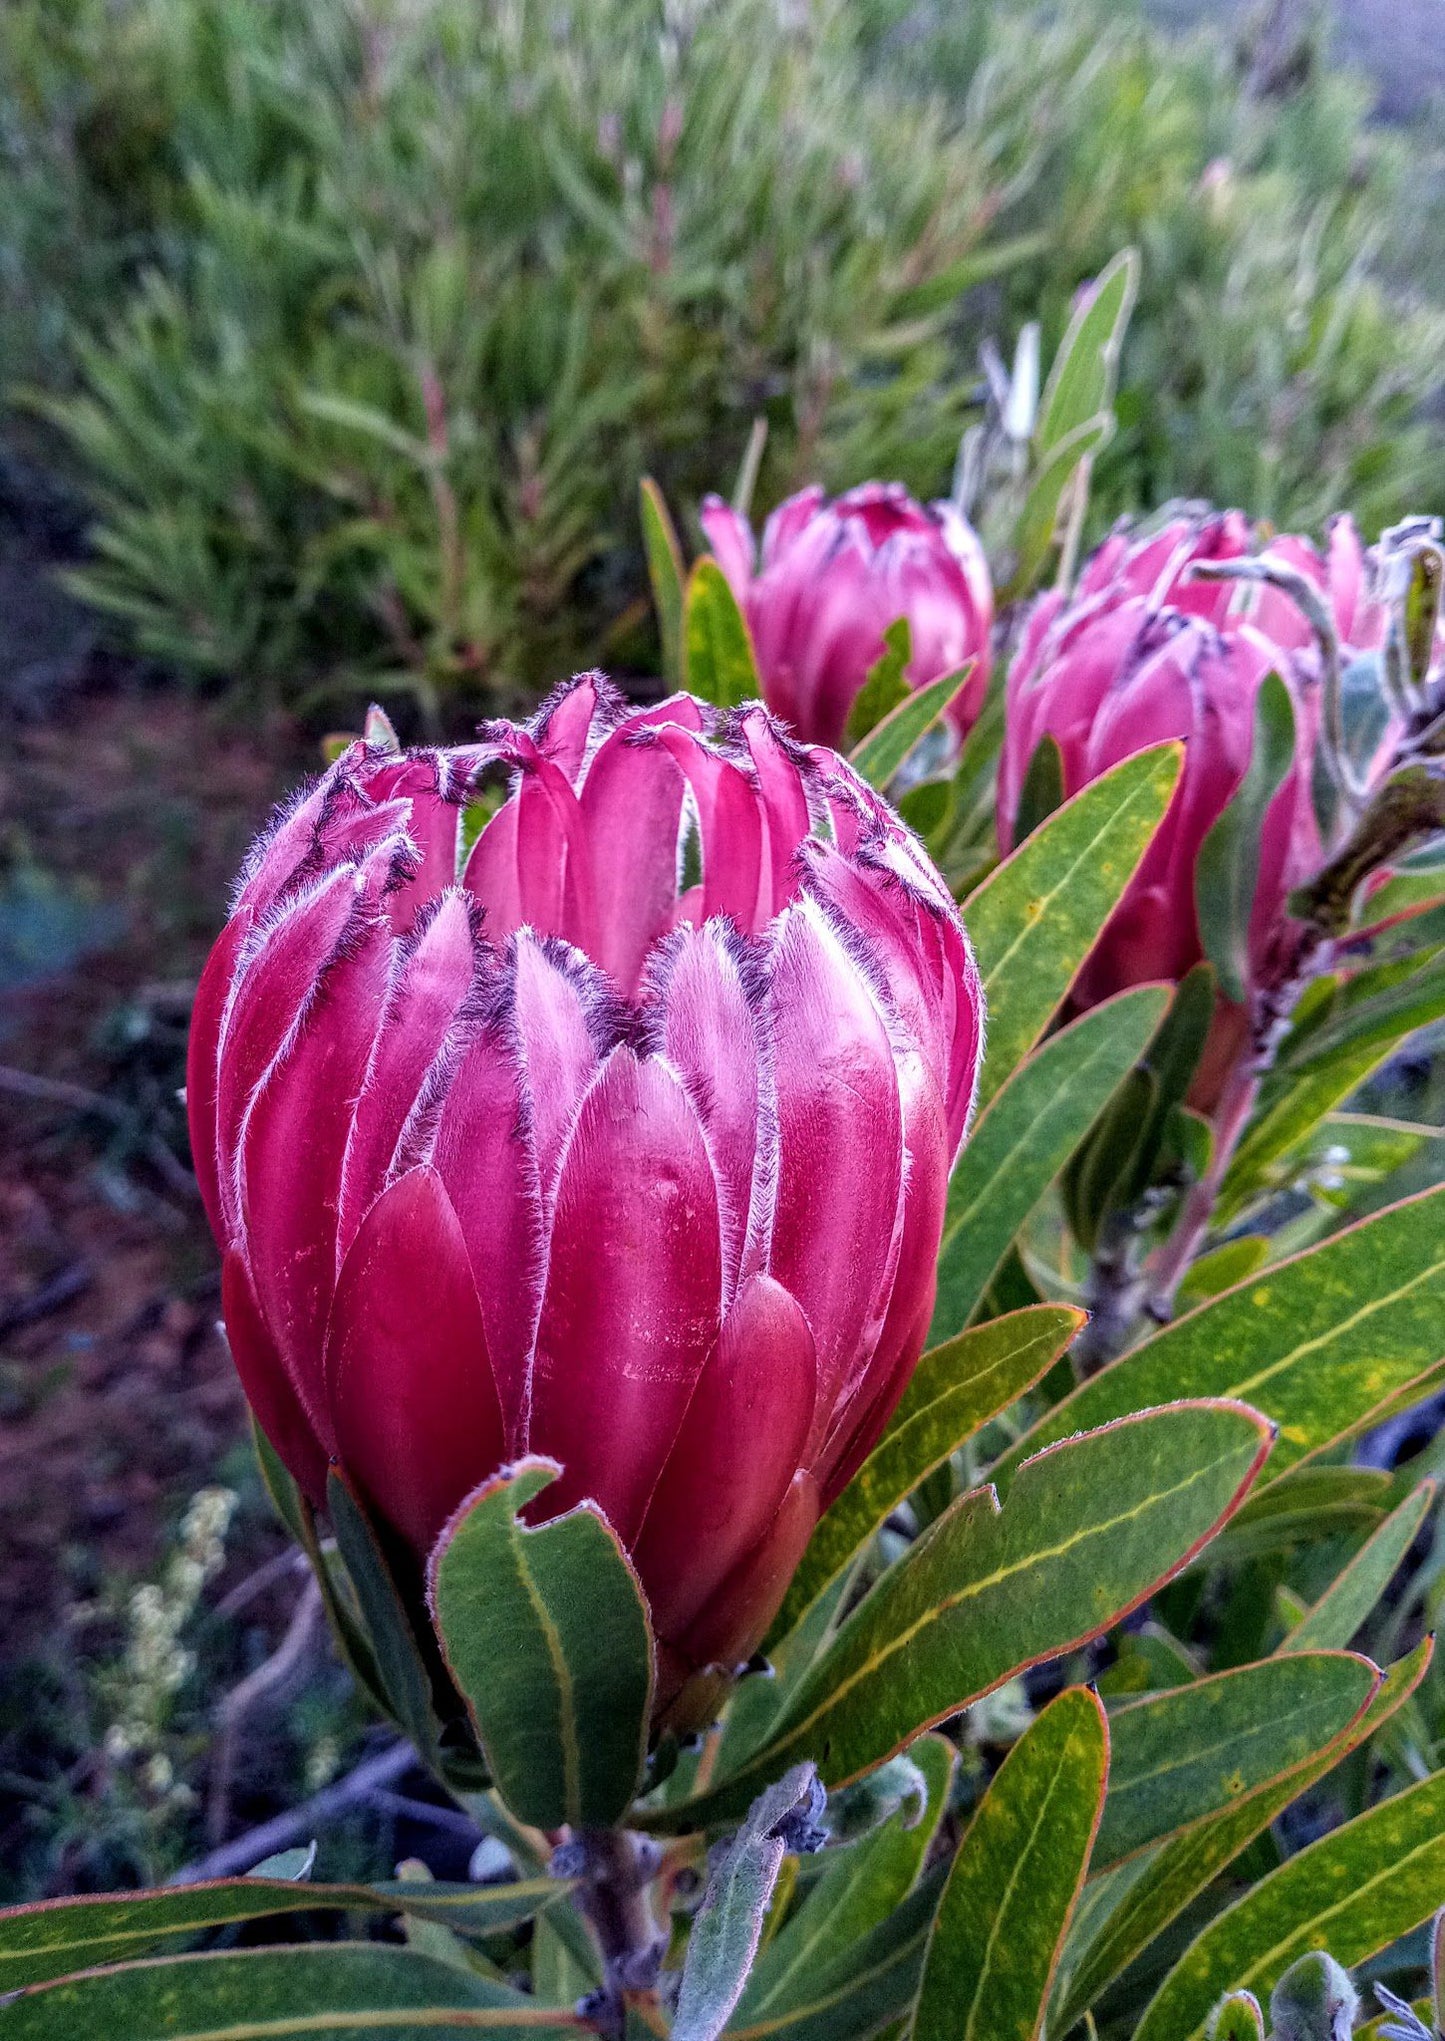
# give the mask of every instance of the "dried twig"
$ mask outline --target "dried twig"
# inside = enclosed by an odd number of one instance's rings
[[[8,1065],[0,1064],[0,1090],[38,1102],[65,1106],[77,1111],[105,1119],[109,1124],[126,1131],[139,1132],[136,1112],[99,1092],[65,1080],[52,1079]],[[144,1154],[170,1189],[192,1201],[200,1196],[193,1173],[184,1167],[157,1134],[140,1135]]]
[[[282,1640],[275,1651],[232,1689],[218,1708],[219,1732],[212,1762],[206,1816],[207,1835],[214,1845],[221,1843],[228,1822],[231,1791],[239,1733],[247,1716],[264,1698],[281,1687],[297,1671],[313,1639],[322,1608],[321,1590],[314,1577],[307,1579]]]
[[[246,1832],[178,1871],[170,1882],[176,1886],[241,1875],[267,1857],[321,1831],[328,1824],[352,1808],[371,1803],[378,1792],[388,1788],[418,1761],[411,1744],[400,1741],[393,1743],[302,1804]]]

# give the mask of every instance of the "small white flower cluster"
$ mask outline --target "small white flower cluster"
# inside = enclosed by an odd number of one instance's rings
[[[160,1744],[170,1703],[194,1667],[194,1654],[181,1643],[181,1633],[193,1613],[206,1583],[219,1571],[224,1559],[224,1541],[238,1500],[232,1490],[210,1486],[195,1494],[182,1521],[178,1545],[159,1583],[148,1583],[135,1590],[129,1604],[130,1634],[120,1672],[124,1697],[123,1707],[105,1735],[104,1749],[114,1764],[133,1762],[145,1790],[157,1800],[178,1803],[189,1797],[189,1789],[175,1781],[174,1766]]]

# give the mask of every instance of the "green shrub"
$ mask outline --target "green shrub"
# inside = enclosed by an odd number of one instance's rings
[[[1367,524],[1435,504],[1439,434],[1418,412],[1436,377],[1441,321],[1375,273],[1374,252],[1390,247],[1400,149],[1365,132],[1354,88],[1313,73],[1284,105],[1249,98],[1216,40],[1179,46],[1097,4],[930,7],[913,0],[597,0],[558,5],[382,0],[18,0],[0,16],[0,326],[16,380],[38,382],[98,508],[94,558],[77,583],[152,655],[300,708],[351,690],[412,692],[435,721],[445,700],[527,696],[578,663],[651,664],[633,505],[644,467],[686,511],[708,486],[729,486],[757,417],[770,427],[759,502],[817,476],[840,486],[878,472],[939,493],[980,390],[979,347],[1038,313],[1056,339],[1076,286],[1128,240],[1142,247],[1145,279],[1120,391],[1121,433],[1097,475],[1095,522],[1173,494],[1210,495],[1295,523],[1349,501]]]

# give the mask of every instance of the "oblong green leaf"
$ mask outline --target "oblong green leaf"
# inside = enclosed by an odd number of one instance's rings
[[[70,2041],[87,2032],[114,2041],[275,2041],[306,2034],[352,2041],[363,2031],[371,2041],[409,2041],[427,2031],[486,2034],[497,2038],[576,2035],[584,2024],[569,2009],[544,2007],[504,1985],[411,1950],[378,1944],[352,1943],[227,1952],[139,1962],[87,1973],[25,1994],[3,2010],[5,2041]]]
[[[1135,2041],[1203,2041],[1208,2012],[1220,1994],[1232,1986],[1266,1993],[1299,1956],[1326,1945],[1344,1966],[1357,1965],[1431,1917],[1445,1894],[1445,1774],[1444,1770],[1403,1791],[1310,1845],[1267,1876],[1204,1930],[1159,1987],[1136,2031]]]
[[[1425,1520],[1436,1493],[1434,1480],[1422,1481],[1383,1522],[1305,1614],[1278,1649],[1281,1655],[1347,1645],[1383,1596]]]
[[[1266,812],[1296,757],[1295,712],[1288,688],[1276,672],[1267,673],[1256,695],[1250,760],[1237,790],[1204,837],[1195,867],[1195,903],[1204,953],[1216,969],[1222,991],[1237,1003],[1248,997],[1250,924],[1259,872],[1259,848]]]
[[[932,1344],[952,1337],[968,1323],[1012,1241],[1146,1047],[1169,1002],[1169,988],[1148,985],[1119,995],[1076,1020],[1015,1069],[973,1128],[950,1182],[938,1271],[938,1294],[930,1331]]]
[[[1103,410],[1072,428],[1042,453],[1014,530],[1015,566],[1002,592],[1005,600],[1012,601],[1030,592],[1035,585],[1055,538],[1064,491],[1080,467],[1112,439],[1117,424],[1112,410]]]
[[[1040,2032],[1057,1963],[1083,1880],[1104,1799],[1111,1737],[1102,1705],[1087,1689],[1070,1688],[1058,1696],[1014,1745],[986,1793],[955,1857],[929,1944],[909,2041],[1033,2041]]]
[[[798,1765],[760,1795],[742,1825],[716,1863],[690,1933],[672,2032],[675,2041],[715,2041],[738,2003],[757,1951],[765,1915],[786,1850],[785,1832],[789,1821],[809,1818],[813,1797],[822,1805],[815,1772],[810,1765]]]
[[[684,668],[687,689],[696,696],[721,708],[733,707],[760,694],[755,656],[746,622],[721,567],[706,554],[694,563],[685,590],[682,626]]]
[[[682,655],[682,628],[684,597],[684,572],[681,548],[660,487],[651,477],[643,477],[640,486],[640,512],[645,554],[658,622],[664,677],[678,686],[683,680]]]
[[[884,651],[869,669],[863,685],[850,708],[845,728],[843,748],[850,751],[861,742],[895,709],[908,699],[912,691],[905,676],[912,654],[912,632],[908,616],[899,616],[883,632]]]
[[[0,1913],[0,1994],[103,1964],[136,1957],[168,1938],[282,1914],[332,1908],[370,1912],[399,1911],[446,1924],[464,1934],[491,1934],[522,1923],[569,1888],[550,1878],[491,1886],[431,1883],[329,1884],[248,1878],[201,1883],[146,1892],[45,1901]]]
[[[850,754],[851,766],[876,789],[883,790],[920,740],[940,720],[953,697],[968,683],[972,670],[972,663],[912,692],[876,724]]]
[[[1108,1797],[1091,1868],[1095,1873],[1235,1803],[1259,1785],[1299,1765],[1327,1745],[1365,1706],[1377,1685],[1377,1670],[1365,1659],[1340,1651],[1316,1651],[1289,1659],[1275,1658],[1236,1668],[1118,1707],[1111,1715],[1112,1754]]]
[[[1295,1769],[1255,1789],[1222,1814],[1179,1835],[1123,1869],[1118,1901],[1090,1921],[1088,1939],[1080,1948],[1066,1950],[1060,2009],[1052,2025],[1065,2035],[1103,1990],[1292,1802],[1385,1725],[1417,1689],[1429,1665],[1433,1647],[1429,1639],[1388,1672],[1363,1707],[1327,1746]]]
[[[1065,997],[1104,925],[1123,894],[1169,804],[1180,771],[1181,746],[1167,743],[1129,758],[1065,803],[970,895],[963,908],[989,1007],[988,1047],[980,1085],[980,1106],[987,1104],[1032,1047]]]
[[[1328,1023],[1308,1040],[1307,1051],[1298,1061],[1283,1061],[1263,1086],[1260,1101],[1233,1158],[1221,1189],[1217,1215],[1223,1222],[1244,1207],[1270,1177],[1271,1166],[1289,1154],[1329,1112],[1352,1094],[1415,1030],[1445,1016],[1445,963],[1436,957],[1358,1012],[1347,1009],[1337,1022]]]
[[[960,1497],[884,1575],[813,1663],[763,1747],[736,1774],[701,1799],[652,1819],[653,1826],[704,1825],[746,1805],[760,1777],[775,1777],[785,1765],[810,1756],[830,1786],[851,1780],[1026,1666],[1069,1649],[1111,1625],[1184,1564],[1237,1505],[1269,1451],[1270,1429],[1258,1414],[1238,1404],[1202,1403],[1152,1411],[1055,1447],[1021,1469],[1002,1511],[991,1488]]]
[[[421,1753],[429,1756],[437,1750],[440,1731],[433,1706],[431,1685],[402,1596],[374,1527],[347,1478],[334,1466],[327,1476],[327,1499],[338,1551],[352,1585],[365,1632],[393,1715]]]
[[[953,1747],[941,1736],[927,1735],[909,1748],[927,1793],[923,1807],[906,1804],[859,1841],[825,1855],[823,1872],[797,1911],[758,1958],[737,2011],[736,2023],[749,2025],[807,2003],[816,1992],[817,1979],[850,1960],[859,1941],[895,1911],[915,1885],[946,1806],[955,1758]]]
[[[1445,1353],[1445,1188],[1436,1188],[1388,1208],[1320,1245],[1260,1272],[1129,1351],[1055,1407],[999,1464],[994,1478],[1005,1480],[1024,1455],[1070,1433],[1176,1397],[1234,1396],[1255,1405],[1280,1427],[1269,1469],[1271,1481],[1316,1452],[1365,1428],[1396,1393],[1427,1375]]]
[[[1127,248],[1117,253],[1081,297],[1054,360],[1041,402],[1036,438],[1040,449],[1048,449],[1107,407],[1112,401],[1120,353],[1137,292],[1140,261],[1137,250]]]
[[[517,1819],[536,1827],[610,1826],[626,1811],[642,1777],[653,1685],[653,1651],[648,1607],[629,1561],[602,1513],[588,1502],[535,1529],[518,1522],[518,1512],[561,1473],[557,1464],[531,1455],[482,1486],[458,1514],[432,1554],[429,1570],[433,1603],[448,1663],[471,1710],[501,1796]]]
[[[891,1916],[859,1941],[833,1964],[816,1967],[808,1980],[808,1988],[785,2009],[750,2020],[736,2019],[726,2031],[728,2041],[857,2041],[880,2032],[910,2008],[916,1995],[925,1949],[942,1884],[942,1871],[930,1873]]]
[[[993,1319],[924,1354],[884,1436],[847,1488],[820,1521],[791,1584],[773,1630],[779,1638],[788,1634],[922,1480],[982,1427],[1029,1389],[1068,1346],[1084,1316],[1072,1308],[1043,1304]]]

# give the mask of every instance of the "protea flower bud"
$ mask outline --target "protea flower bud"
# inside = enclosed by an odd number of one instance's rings
[[[1186,739],[1185,764],[1173,802],[1136,875],[1087,964],[1075,998],[1088,1006],[1131,984],[1181,976],[1203,955],[1196,901],[1196,866],[1204,839],[1241,784],[1253,748],[1256,696],[1266,675],[1277,671],[1289,689],[1295,714],[1296,758],[1268,805],[1260,840],[1248,945],[1252,982],[1281,969],[1288,893],[1319,868],[1324,853],[1311,787],[1321,716],[1320,654],[1316,630],[1284,586],[1200,577],[1198,567],[1245,559],[1253,550],[1249,525],[1238,512],[1175,520],[1150,539],[1113,535],[1086,566],[1072,601],[1049,595],[1034,610],[1007,680],[1005,741],[997,791],[1000,842],[1011,848],[1023,783],[1037,747],[1046,735],[1059,744],[1065,794],[1071,794],[1128,756],[1166,739]],[[1352,522],[1335,522],[1325,558],[1302,538],[1278,538],[1261,557],[1314,590],[1331,617],[1343,660],[1378,645],[1385,624],[1380,606],[1366,600],[1364,554]]]
[[[974,661],[970,682],[951,712],[960,735],[975,721],[986,693],[993,603],[988,567],[976,534],[949,502],[920,507],[900,485],[871,483],[829,502],[817,485],[792,496],[773,513],[764,527],[759,564],[750,524],[715,496],[705,500],[700,518],[709,543],[746,615],[767,705],[805,741],[838,746],[852,705],[874,663],[885,653],[884,631],[901,616],[909,621],[912,651],[905,678],[918,688]]]
[[[304,1491],[319,1504],[332,1461],[420,1558],[470,1491],[523,1453],[550,1455],[564,1470],[544,1498],[549,1516],[592,1498],[634,1558],[661,1645],[660,1703],[697,1667],[744,1658],[761,1638],[816,1520],[872,1444],[907,1382],[930,1319],[947,1175],[966,1126],[980,1052],[980,984],[951,898],[909,831],[838,758],[787,741],[759,704],[723,719],[685,695],[633,714],[598,675],[557,692],[530,725],[488,724],[471,747],[405,753],[357,743],[258,842],[197,995],[187,1091],[196,1164],[224,1263],[224,1311],[237,1365],[260,1424]],[[504,777],[506,797],[472,842],[467,804],[486,772]]]

